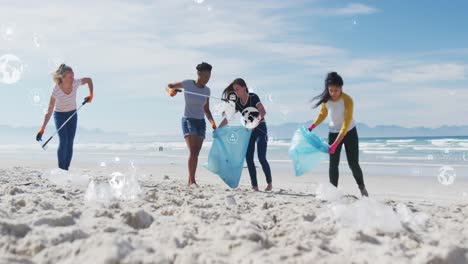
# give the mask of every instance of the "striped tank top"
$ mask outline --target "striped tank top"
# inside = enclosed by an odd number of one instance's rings
[[[70,94],[66,94],[60,89],[58,85],[55,85],[52,95],[55,99],[56,100],[55,105],[55,111],[58,112],[68,112],[76,110],[77,106],[76,101],[76,96],[78,87],[81,85],[81,79],[74,79],[72,86],[72,90]]]

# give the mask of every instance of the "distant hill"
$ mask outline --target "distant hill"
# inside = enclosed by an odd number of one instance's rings
[[[362,138],[391,138],[414,137],[433,137],[468,136],[468,126],[443,126],[435,129],[422,127],[408,128],[392,125],[383,125],[372,127],[362,123],[357,124],[359,135]],[[107,143],[123,142],[121,143],[136,142],[146,142],[157,141],[161,142],[170,141],[182,141],[180,133],[175,133],[171,135],[158,135],[146,133],[138,134],[132,134],[121,132],[109,132],[98,129],[88,129],[80,127],[76,140],[81,143],[98,142]],[[23,144],[34,143],[37,127],[13,127],[4,125],[0,125],[0,144]],[[279,125],[269,125],[268,128],[270,137],[287,140],[291,138],[297,128],[301,126],[311,124],[309,123],[287,123]],[[314,131],[321,137],[327,137],[328,131],[327,125],[323,124]],[[55,128],[52,125],[44,138],[48,138]],[[207,139],[211,140],[211,133],[207,132]]]
[[[15,127],[0,125],[0,144],[17,144],[21,143],[26,144],[35,142],[35,138],[38,131],[38,127]],[[115,142],[121,140],[128,140],[128,133],[112,133],[103,131],[99,129],[86,129],[80,127],[79,132],[76,139],[83,142]],[[55,130],[55,126],[49,126],[48,129],[43,137],[45,141]]]
[[[434,137],[457,136],[468,136],[468,126],[443,126],[435,129],[422,127],[409,128],[392,125],[382,125],[371,127],[362,123],[358,123],[357,125],[359,137],[364,138],[390,138],[413,137]],[[308,126],[311,122],[307,123],[290,123],[279,125],[268,125],[269,134],[277,139],[290,139],[295,131],[298,127],[306,125]],[[327,137],[328,133],[328,127],[326,123],[316,128],[315,132],[321,137]]]

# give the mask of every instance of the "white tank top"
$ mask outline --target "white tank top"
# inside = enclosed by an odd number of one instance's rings
[[[55,85],[52,95],[55,99],[56,100],[55,105],[55,111],[58,112],[68,112],[76,110],[77,106],[76,101],[76,96],[78,87],[81,85],[81,79],[74,79],[72,86],[72,90],[70,94],[66,94],[60,89],[58,85]]]
[[[345,120],[345,112],[347,109],[347,104],[346,100],[352,100],[345,94],[343,94],[342,98],[336,101],[329,100],[326,104],[328,111],[330,119],[329,124],[329,131],[332,133],[339,133],[343,127],[343,124]],[[352,117],[346,131],[342,131],[346,133],[355,127],[355,121]]]

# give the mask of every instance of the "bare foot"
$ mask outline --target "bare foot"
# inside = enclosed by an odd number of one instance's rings
[[[188,187],[191,188],[199,188],[199,185],[195,182],[191,183],[190,183]]]
[[[268,192],[272,190],[272,184],[270,184],[272,183],[268,184],[267,189],[266,187],[265,191]]]
[[[258,192],[259,190],[260,189],[256,186],[251,188],[253,189],[253,190]]]

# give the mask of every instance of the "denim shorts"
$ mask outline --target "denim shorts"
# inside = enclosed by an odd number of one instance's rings
[[[189,118],[183,117],[181,121],[182,125],[182,127],[183,133],[185,138],[189,135],[197,135],[200,139],[205,139],[206,133],[206,124],[205,119],[199,119]]]

